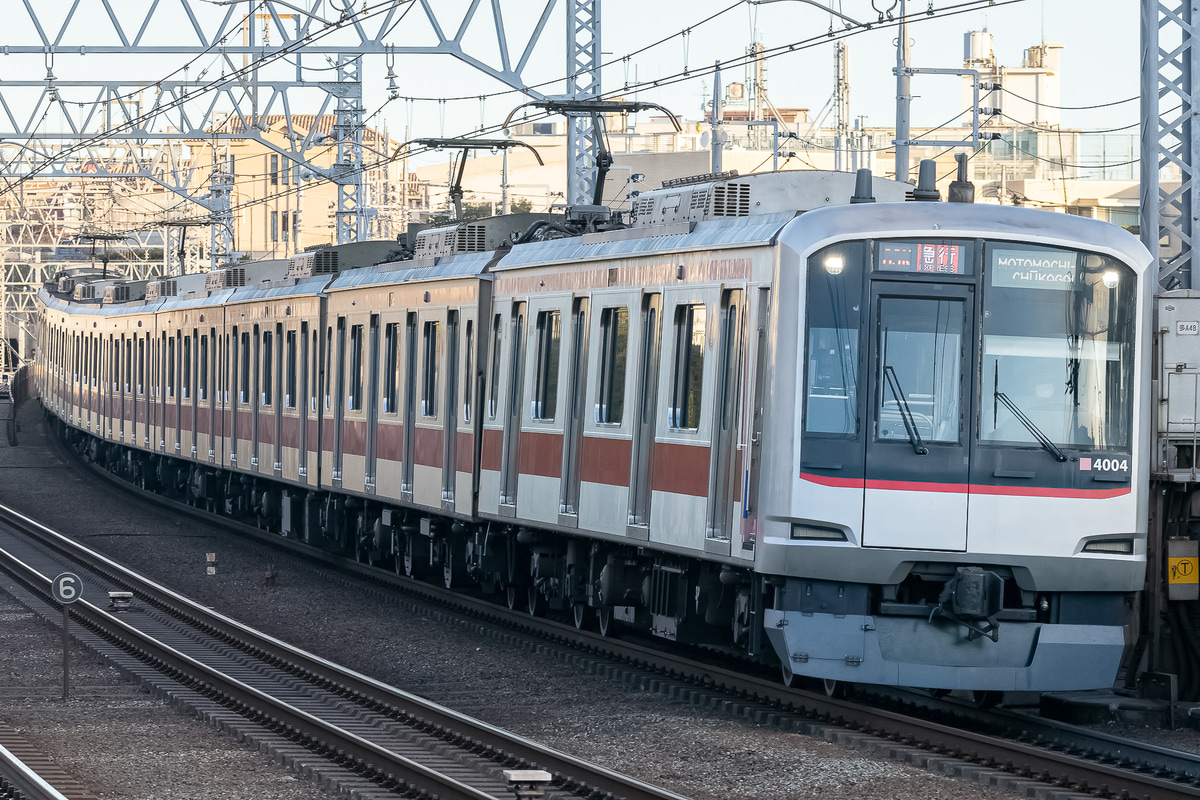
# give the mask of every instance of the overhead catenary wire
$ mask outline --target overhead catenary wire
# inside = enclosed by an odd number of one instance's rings
[[[745,54],[723,61],[722,68],[736,67],[752,60],[765,59],[800,51],[870,31],[897,27],[901,21],[899,17],[884,22],[872,23],[830,34],[822,33],[791,43],[770,48],[751,54]],[[606,99],[628,92],[665,86],[709,75],[715,71],[715,67],[710,66],[693,70],[682,71],[666,76],[634,83],[602,94],[600,99]],[[912,23],[968,13],[981,7],[991,8],[1020,3],[1025,0],[967,0],[931,14],[924,12],[908,14],[904,21]],[[232,212],[282,199],[298,192],[301,187],[292,188],[231,206]],[[374,162],[365,161],[353,170],[350,175],[363,173],[379,167],[388,160]],[[502,130],[502,125],[493,125],[483,130],[473,131],[471,135],[484,135]],[[544,113],[524,116],[522,122],[547,119],[555,115]],[[408,150],[409,157],[428,152],[428,147]],[[331,178],[321,176],[307,185],[331,182]],[[480,94],[462,97],[478,102]],[[937,128],[943,127],[958,118],[959,114]],[[428,98],[448,102],[455,98]],[[875,152],[893,149],[892,147],[877,148]],[[199,215],[194,219],[203,219],[209,215]],[[421,98],[403,98],[411,102]]]

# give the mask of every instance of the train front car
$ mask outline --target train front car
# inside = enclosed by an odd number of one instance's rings
[[[1151,259],[1135,238],[1113,225],[1061,214],[1006,207],[911,202],[818,209],[799,217],[781,235],[775,368],[763,473],[771,475],[756,569],[778,578],[763,617],[765,632],[789,674],[844,681],[956,689],[1048,691],[1111,686],[1118,672],[1134,595],[1143,586],[1147,517]]]

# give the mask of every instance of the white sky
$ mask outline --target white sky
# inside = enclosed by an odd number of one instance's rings
[[[807,107],[816,115],[833,91],[833,44],[824,38],[832,15],[802,1],[753,6],[732,0],[602,0],[602,43],[606,61],[616,62],[602,73],[602,89],[617,90],[627,81],[661,78],[741,57],[752,40],[771,48],[818,37],[816,46],[768,59],[768,94],[775,105]],[[1023,0],[982,11],[922,21],[910,27],[913,66],[958,67],[962,65],[964,31],[986,28],[994,35],[1000,63],[1019,67],[1024,49],[1044,39],[1061,42],[1063,105],[1090,105],[1133,97],[1139,90],[1139,0]],[[402,95],[438,97],[466,95],[473,99],[457,102],[390,103],[370,124],[380,128],[385,120],[393,139],[435,136],[465,135],[483,125],[496,125],[525,98],[515,93],[480,102],[476,96],[507,88],[451,56],[398,56],[394,67]],[[53,68],[60,81],[84,78],[151,80],[165,76],[188,57],[161,56],[124,60],[119,56],[78,55],[79,44],[105,45],[113,38],[98,0],[85,0]],[[895,118],[894,29],[881,29],[849,36],[851,114],[866,116],[868,126],[892,126]],[[914,77],[913,125],[938,125],[963,110],[957,77]],[[559,79],[565,74],[564,9],[570,0],[559,1],[524,76],[527,83]],[[704,75],[673,86],[639,92],[638,99],[661,103],[685,118],[699,118],[702,99],[711,95],[712,78]],[[1106,109],[1062,112],[1064,126],[1092,129],[1117,127],[1138,121],[1138,103],[1132,102]],[[517,53],[546,0],[503,0],[501,7]],[[463,42],[465,50],[498,64],[489,3],[485,2]],[[365,105],[368,114],[382,107],[386,98],[386,66],[382,57],[370,56],[363,65]],[[178,19],[158,11],[153,37],[167,43],[189,43],[187,22],[174,3],[163,3]],[[0,79],[41,79],[46,69],[41,57],[0,56]],[[6,20],[6,42],[29,44],[38,41],[26,14],[17,6]],[[836,4],[844,14],[862,21],[878,18],[872,6],[889,7],[895,0],[819,0]],[[386,40],[398,45],[423,44],[420,6],[412,7],[405,24]],[[437,0],[431,4],[446,30],[453,31],[472,0]],[[48,31],[72,8],[70,0],[39,0],[34,6]],[[304,58],[306,80],[319,81],[333,77],[321,55]],[[210,79],[221,73],[220,57],[210,52],[196,62],[188,77],[195,79],[205,66]],[[677,37],[624,63],[621,56],[692,26],[686,45]],[[153,0],[119,0],[116,12],[138,18]],[[228,8],[193,0],[198,15],[220,19]],[[42,123],[41,130],[63,130],[69,127],[57,108]],[[86,89],[75,87],[63,91],[67,101],[91,99]],[[742,67],[724,70],[723,82],[745,79]],[[292,113],[317,111],[297,94]],[[14,109],[22,106],[18,92],[8,90],[3,97]],[[932,0],[934,10],[949,9],[963,0]],[[911,11],[922,12],[931,0],[908,0]],[[706,17],[733,6],[712,22],[698,24]],[[564,92],[561,83],[546,92]],[[372,0],[371,10],[384,7]]]

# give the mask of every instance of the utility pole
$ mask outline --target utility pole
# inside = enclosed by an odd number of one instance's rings
[[[906,17],[906,0],[899,0],[900,16],[897,44],[897,64],[895,71],[897,82],[897,99],[894,179],[901,182],[908,182],[910,157],[909,150],[910,131],[911,77],[908,71],[909,65],[909,48]]]
[[[721,78],[720,62],[718,60],[715,64],[712,106],[710,119],[711,131],[711,172],[718,173],[722,171],[722,143],[720,133],[720,122],[721,114],[720,110]]]
[[[849,127],[850,121],[849,102],[848,53],[846,45],[842,42],[837,42],[835,49],[835,87],[834,100],[835,122],[835,147],[834,170],[839,171],[846,169],[847,157],[849,149]]]

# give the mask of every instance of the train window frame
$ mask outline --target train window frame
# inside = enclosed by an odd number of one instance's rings
[[[137,357],[136,392],[137,396],[144,396],[145,392],[146,362],[146,342],[148,338],[148,333],[147,337],[138,337]]]
[[[122,339],[125,356],[124,385],[124,391],[127,395],[131,393],[133,382],[133,342],[132,338],[122,334]]]
[[[430,419],[436,419],[438,415],[437,393],[438,389],[438,343],[440,322],[436,320],[425,320],[422,330],[423,355],[422,368],[422,388],[420,413],[423,418]]]
[[[695,432],[699,430],[702,420],[705,351],[707,343],[707,305],[703,303],[686,302],[676,304],[674,315],[675,340],[670,401],[668,407],[668,426],[671,430]]]
[[[285,332],[286,365],[284,395],[284,407],[288,409],[295,409],[297,405],[297,332],[293,329]]]
[[[531,420],[538,422],[553,422],[556,416],[558,389],[562,352],[562,340],[561,309],[548,309],[537,312],[536,323],[537,338],[535,354],[534,392],[530,408]]]
[[[385,415],[399,415],[399,331],[400,327],[399,322],[388,322],[384,328],[384,377],[382,391],[382,410]]]
[[[867,240],[848,240],[829,245],[808,257],[802,338],[803,386],[801,435],[808,439],[857,441],[863,432],[865,398],[860,395],[867,381],[865,358],[867,314],[864,293],[869,291],[869,280],[864,267],[875,262]],[[907,273],[896,277],[909,281],[913,277]],[[835,263],[840,265],[839,269],[830,268]]]
[[[191,396],[191,388],[192,377],[191,373],[192,355],[192,336],[182,336],[182,344],[181,367],[182,371],[181,390],[181,396],[183,400],[188,400]]]
[[[274,367],[274,333],[269,330],[263,330],[262,335],[261,374],[260,399],[261,407],[271,407],[273,403]]]
[[[488,386],[488,419],[493,420],[497,419],[499,407],[499,385],[503,327],[502,314],[494,314],[492,333],[492,346],[490,378]]]
[[[168,336],[164,334],[166,341],[166,351],[167,355],[166,370],[166,395],[167,399],[171,399],[175,397],[176,387],[176,336]]]
[[[331,366],[333,345],[334,327],[331,325],[326,328],[326,342],[325,351],[324,370],[322,374],[323,381],[324,411],[330,411],[332,404],[332,364]]]
[[[629,306],[602,307],[600,321],[600,331],[601,349],[595,408],[595,421],[597,425],[619,427],[623,422],[627,385],[629,330]]]
[[[312,414],[317,414],[321,390],[320,381],[320,331],[315,328],[311,331],[311,371],[308,377],[309,388],[309,404]]]
[[[210,333],[204,333],[199,338],[198,369],[199,375],[197,389],[197,400],[201,402],[207,402],[208,397],[209,363],[209,351]]]
[[[474,340],[473,319],[466,319],[464,335],[466,353],[465,358],[463,388],[463,404],[462,419],[463,423],[469,423],[471,418],[473,399],[473,388]]]
[[[248,405],[251,401],[251,371],[252,367],[250,355],[251,345],[251,332],[243,330],[240,334],[238,370],[239,374],[238,401],[240,405]]]
[[[363,407],[363,362],[364,328],[363,324],[350,325],[349,340],[349,362],[347,401],[347,411],[361,411]]]

